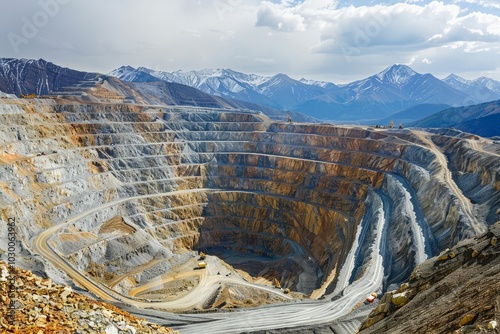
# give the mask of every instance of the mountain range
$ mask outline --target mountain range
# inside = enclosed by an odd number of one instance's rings
[[[500,82],[484,77],[474,80],[467,80],[452,74],[442,81],[429,74],[420,74],[405,65],[394,65],[375,75],[344,85],[303,79],[295,80],[284,74],[269,76],[242,73],[227,69],[216,70],[163,72],[125,66],[106,74],[84,72],[62,67],[42,59],[36,60],[4,58],[0,60],[0,91],[19,96],[23,94],[49,95],[53,97],[85,102],[132,103],[155,105],[182,105],[198,107],[259,110],[274,119],[284,120],[288,112],[294,121],[312,121],[319,119],[371,125],[378,124],[386,125],[392,120],[396,125],[400,124],[424,127],[451,127],[485,136],[500,135],[495,126],[500,110],[495,102],[484,104],[480,102],[500,99]]]
[[[144,67],[134,68],[126,65],[108,73],[125,81],[134,82],[151,82],[156,80],[175,82],[193,87],[210,94],[251,102],[286,111],[294,111],[323,120],[364,122],[377,120],[418,105],[443,105],[443,108],[470,105],[500,99],[500,82],[484,77],[474,80],[467,80],[452,74],[443,81],[430,74],[419,74],[406,65],[393,65],[381,72],[364,79],[347,84],[339,85],[332,83],[304,79],[296,80],[284,74],[277,74],[273,76],[263,76],[238,72],[230,69],[207,69],[199,71],[178,71],[172,72],[156,71]],[[417,115],[412,120],[422,118]]]
[[[284,118],[284,112],[250,102],[231,99],[205,93],[195,88],[186,85],[158,80],[138,80],[134,82],[129,82],[108,75],[78,71],[59,66],[41,59],[36,60],[26,59],[2,58],[0,62],[0,91],[19,96],[23,94],[34,94],[38,96],[50,95],[54,97],[62,97],[66,99],[86,102],[134,103],[156,105],[184,105],[198,107],[234,109],[249,109],[261,111],[273,118]],[[305,116],[301,120],[308,120]]]

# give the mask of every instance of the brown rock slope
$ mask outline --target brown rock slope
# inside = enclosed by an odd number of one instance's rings
[[[404,283],[399,290],[387,292],[382,298],[380,303],[363,324],[359,334],[383,333],[499,333],[498,326],[495,331],[492,321],[496,321],[500,325],[500,222],[490,227],[488,232],[480,236],[459,242],[456,246],[443,252],[438,256],[426,261],[415,268],[408,283]]]
[[[100,333],[104,334],[117,333],[165,333],[179,333],[135,317],[123,311],[112,305],[96,301],[88,297],[72,291],[70,287],[65,287],[54,283],[49,279],[43,279],[34,275],[30,272],[10,266],[4,262],[0,262],[0,294],[2,301],[0,305],[0,333],[28,333],[45,334],[56,333],[60,334],[79,333]]]

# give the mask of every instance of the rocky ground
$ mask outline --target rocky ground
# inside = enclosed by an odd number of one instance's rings
[[[387,292],[381,299],[379,304],[366,321],[362,324],[360,334],[385,333],[500,333],[500,222],[490,227],[488,232],[478,237],[460,242],[454,247],[443,252],[438,256],[426,261],[415,268],[408,283],[403,283],[398,290]]]
[[[45,279],[35,276],[31,272],[8,266],[5,262],[0,262],[0,294],[2,301],[0,305],[0,333],[29,333],[44,334],[55,333],[59,334],[74,333],[86,333],[113,334],[124,333],[131,334],[154,333],[177,333],[171,329],[162,327],[131,315],[111,305],[94,300],[88,297],[72,291],[71,287],[55,284],[49,278]],[[10,308],[12,300],[15,307],[14,318],[12,318]],[[11,300],[9,297],[12,292],[17,296]]]

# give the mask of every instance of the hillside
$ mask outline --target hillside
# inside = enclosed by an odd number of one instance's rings
[[[18,96],[21,94],[26,94],[47,95],[58,91],[67,87],[78,87],[82,89],[94,87],[100,75],[96,73],[91,73],[83,72],[61,67],[41,59],[37,60],[4,58],[0,58],[0,91]]]
[[[443,128],[452,127],[464,131],[477,134],[482,136],[489,137],[500,135],[500,129],[498,121],[500,113],[500,100],[471,106],[455,108],[450,108],[434,114],[421,120],[408,124],[408,126],[427,128]]]
[[[403,127],[410,123],[430,116],[436,113],[445,109],[449,109],[451,107],[449,105],[439,104],[423,104],[414,106],[380,119],[360,122],[363,124],[368,124],[372,125],[375,123],[379,125],[388,125],[392,120],[396,126],[403,123]]]
[[[499,333],[500,323],[500,293],[500,222],[490,227],[488,232],[472,239],[464,240],[453,247],[444,251],[438,256],[428,260],[416,267],[412,274],[408,283],[404,283],[398,290],[387,292],[381,299],[379,304],[362,326],[359,334],[392,333],[463,333]]]

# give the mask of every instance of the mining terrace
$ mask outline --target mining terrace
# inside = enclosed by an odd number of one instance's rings
[[[17,216],[23,252],[19,263],[37,273],[79,286],[104,300],[179,314],[169,318],[183,333],[196,332],[203,328],[204,333],[232,332],[315,325],[340,319],[359,306],[370,293],[379,293],[406,280],[415,266],[466,238],[476,235],[500,219],[499,142],[451,130],[391,129],[273,121],[260,112],[187,107],[143,106],[128,104],[58,104],[52,100],[36,99],[32,101],[5,98],[0,101],[0,200],[2,220]],[[344,322],[344,330],[356,329],[360,322]],[[259,317],[258,324],[251,322],[252,317]]]

